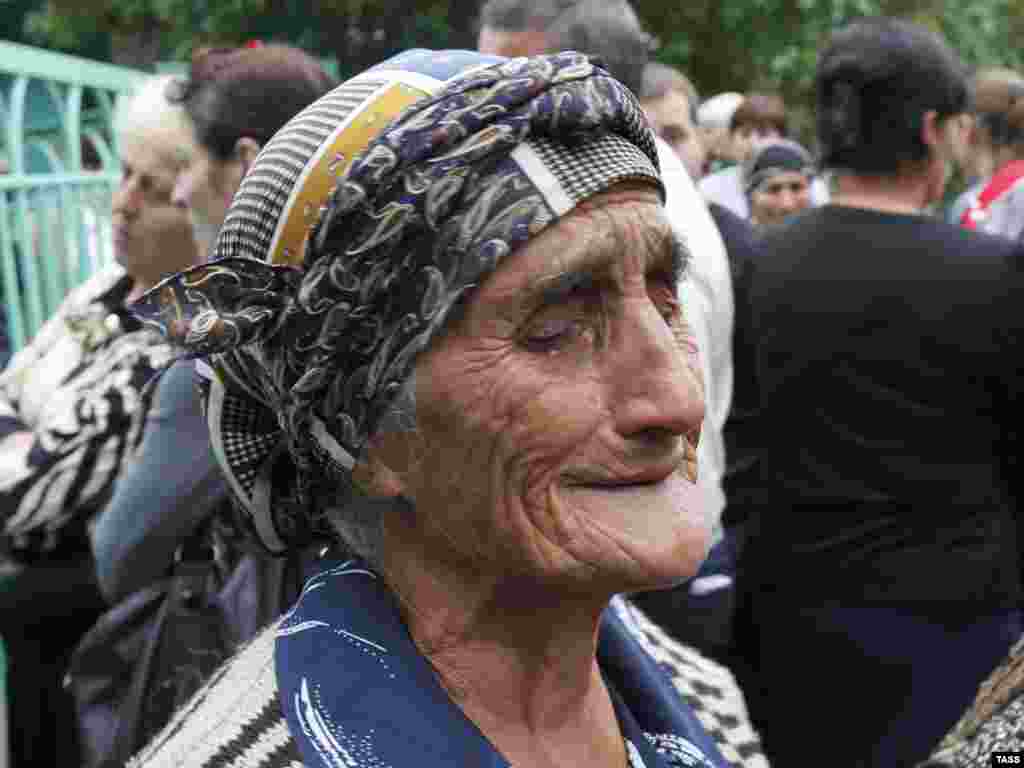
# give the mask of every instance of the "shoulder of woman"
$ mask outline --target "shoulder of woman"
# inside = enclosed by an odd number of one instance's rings
[[[128,763],[128,768],[179,768],[184,765],[201,768],[230,764],[253,766],[257,768],[282,768],[302,763],[280,707],[274,662],[274,646],[281,619],[272,623],[218,670],[182,709],[178,711],[160,734]]]
[[[13,383],[17,383],[27,375],[27,371],[48,353],[67,333],[66,319],[84,310],[93,302],[112,288],[125,274],[123,268],[115,262],[96,273],[68,293],[54,312],[44,323],[28,343],[13,356],[0,379],[0,388],[7,389]]]
[[[71,290],[64,299],[58,312],[68,312],[84,306],[96,300],[113,289],[126,275],[125,269],[115,262],[113,262],[101,268],[82,283]]]

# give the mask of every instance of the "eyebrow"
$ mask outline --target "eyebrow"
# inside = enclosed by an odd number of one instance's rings
[[[613,245],[600,248],[581,263],[565,271],[555,274],[539,275],[530,280],[524,290],[525,304],[532,309],[563,303],[575,293],[591,291],[607,277],[615,255],[608,253],[609,248],[616,252],[619,244],[617,240]],[[685,278],[689,269],[691,258],[689,250],[679,235],[674,232],[664,239],[666,243],[650,246],[652,251],[656,248],[658,252],[652,264],[648,265],[647,273],[667,272],[677,284]]]

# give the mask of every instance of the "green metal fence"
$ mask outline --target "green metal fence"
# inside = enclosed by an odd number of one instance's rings
[[[24,345],[59,304],[69,290],[112,259],[109,204],[121,172],[112,124],[117,102],[133,88],[146,73],[11,43],[0,42],[0,283],[11,345],[14,351]]]

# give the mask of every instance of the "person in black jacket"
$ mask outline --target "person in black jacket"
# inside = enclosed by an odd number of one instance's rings
[[[1021,633],[1019,557],[1008,457],[1017,451],[1014,401],[1024,357],[1024,325],[1021,245],[965,231],[921,214],[943,194],[957,119],[968,107],[968,85],[960,62],[940,38],[919,26],[892,19],[864,19],[839,30],[820,56],[816,78],[818,130],[824,168],[836,174],[837,191],[830,206],[806,212],[764,240],[752,287],[759,390],[760,490],[750,520],[741,570],[757,641],[757,675],[742,683],[773,764],[793,766],[824,759],[833,766],[908,766],[924,758],[973,698],[976,688]]]

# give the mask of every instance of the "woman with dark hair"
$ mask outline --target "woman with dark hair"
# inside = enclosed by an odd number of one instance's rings
[[[195,145],[181,147],[182,166],[172,193],[173,202],[188,211],[201,255],[207,255],[238,186],[265,142],[293,116],[328,91],[333,81],[313,58],[299,49],[280,45],[260,45],[237,49],[209,49],[196,54],[188,79],[172,81],[166,96],[183,107],[195,138]],[[136,458],[92,533],[100,585],[109,600],[117,601],[167,574],[176,546],[226,499],[227,488],[216,464],[194,390],[192,365],[180,362],[166,372],[155,393],[152,424]]]
[[[198,53],[187,79],[172,81],[166,96],[183,107],[196,142],[180,152],[183,163],[172,192],[173,202],[188,211],[201,254],[206,256],[240,182],[264,144],[293,116],[328,91],[333,81],[313,58],[299,49],[280,45],[260,45],[237,49],[210,49]],[[135,459],[97,523],[92,535],[100,584],[108,600],[117,601],[167,574],[177,545],[226,500],[228,491],[215,460],[195,394],[193,365],[179,362],[166,372],[155,393],[150,428]]]
[[[317,560],[312,550],[278,562],[242,544],[234,523],[228,487],[217,464],[196,391],[194,365],[180,361],[169,368],[155,386],[144,440],[91,532],[98,581],[105,598],[116,607],[98,623],[101,629],[126,614],[146,594],[139,591],[194,568],[194,563],[177,564],[186,554],[202,562],[206,552],[215,552],[216,571],[224,580],[215,605],[225,609],[224,633],[229,643],[245,643],[295,598],[302,580],[302,570]],[[332,80],[307,53],[285,46],[258,46],[241,49],[205,51],[197,55],[187,80],[173,80],[162,92],[182,116],[183,129],[194,137],[193,145],[181,141],[175,151],[179,171],[167,193],[182,220],[188,222],[205,258],[239,184],[264,143],[295,114],[329,90]],[[186,647],[171,665],[146,666],[146,658],[123,658],[124,664],[147,676],[146,705],[137,719],[121,712],[116,742],[87,710],[80,720],[84,764],[93,765],[133,751],[153,728],[160,728],[174,705],[189,698],[224,647]],[[88,686],[84,681],[74,689],[81,699]]]
[[[1019,557],[1012,490],[1008,485],[1018,417],[1012,401],[1020,383],[1024,249],[1008,240],[972,233],[921,214],[943,195],[957,118],[968,108],[968,83],[958,58],[936,34],[906,21],[873,17],[840,29],[820,54],[816,79],[818,130],[823,166],[837,176],[834,201],[765,236],[752,288],[760,394],[760,493],[750,517],[740,583],[748,626],[756,627],[755,675],[744,681],[754,720],[762,728],[769,757],[780,765],[807,764],[808,756],[839,766],[909,766],[924,758],[968,704],[978,686],[1021,632]]]
[[[311,538],[339,538],[355,556],[335,562],[307,584],[295,608],[226,666],[133,764],[209,766],[489,766],[712,767],[763,762],[755,740],[742,753],[729,742],[748,725],[728,673],[671,641],[620,594],[670,585],[693,574],[707,550],[710,526],[695,471],[696,440],[703,416],[698,357],[676,291],[686,256],[667,218],[654,141],[633,94],[589,59],[574,52],[507,60],[466,52],[410,51],[355,77],[300,114],[268,144],[240,188],[209,263],[163,282],[139,308],[140,314],[206,363],[210,432],[237,500],[261,540],[278,553]]]
[[[183,105],[191,121],[196,147],[194,154],[186,159],[187,166],[180,176],[174,192],[175,202],[188,208],[201,253],[208,254],[236,190],[259,150],[288,119],[329,90],[335,83],[315,59],[301,50],[286,45],[255,45],[237,49],[204,49],[197,53],[188,76],[170,96]]]

